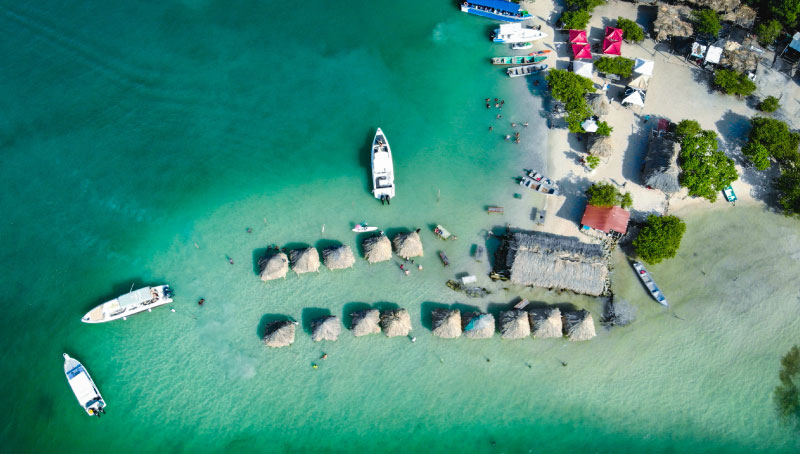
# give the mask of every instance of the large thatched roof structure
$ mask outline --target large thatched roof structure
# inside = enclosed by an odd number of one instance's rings
[[[292,268],[297,274],[301,274],[311,272],[317,272],[320,266],[319,253],[314,247],[308,247],[308,248],[293,250],[290,253]]]
[[[462,323],[464,323],[464,337],[472,339],[481,339],[490,338],[494,335],[495,329],[495,322],[494,318],[491,314],[476,312],[464,314],[462,318]]]
[[[499,318],[501,338],[506,339],[518,339],[527,338],[530,334],[530,325],[527,311],[516,309],[500,312]]]
[[[393,309],[383,311],[380,316],[380,325],[387,337],[406,336],[409,334],[412,329],[410,315],[406,309],[400,308],[402,309]]]
[[[330,315],[315,320],[311,323],[312,335],[312,340],[315,342],[319,342],[324,340],[331,341],[336,341],[341,331],[341,324],[338,316]]]
[[[563,336],[563,325],[560,310],[556,307],[550,307],[546,308],[538,308],[532,309],[529,313],[532,337],[539,339],[546,338],[558,338]]]
[[[296,325],[295,322],[284,320],[282,321],[276,321],[267,325],[265,332],[264,340],[267,346],[277,348],[288,346],[294,342]]]
[[[677,163],[679,147],[676,142],[664,136],[653,136],[650,141],[648,152],[645,158],[643,174],[642,174],[645,185],[662,191],[667,194],[672,194],[680,191],[681,187],[679,181],[679,168]]]
[[[396,254],[400,257],[404,258],[408,258],[420,256],[423,256],[423,248],[421,240],[417,232],[410,232],[408,233],[399,233],[394,237],[393,242]]]
[[[662,3],[658,8],[657,17],[653,24],[654,31],[656,35],[656,41],[662,41],[672,36],[679,37],[688,37],[693,35],[693,29],[691,21],[692,17],[692,8],[682,5],[670,5]]]
[[[610,104],[607,97],[603,94],[594,94],[590,96],[589,103],[591,108],[595,115],[602,116],[609,114]]]
[[[722,56],[720,60],[720,65],[724,67],[729,67],[737,72],[744,73],[756,70],[760,57],[759,53],[751,49],[751,45],[759,45],[754,40],[746,40],[744,45],[730,40],[725,43]]]
[[[584,243],[573,237],[568,237],[538,232],[515,232],[503,236],[501,245],[496,254],[494,278],[507,279],[516,284],[556,289],[565,289],[578,293],[596,296],[603,294],[606,290],[608,271],[607,259],[602,245]]]
[[[432,311],[432,331],[434,335],[443,338],[458,338],[462,333],[462,321],[460,311],[457,309],[448,309],[440,308]]]
[[[287,255],[282,252],[278,252],[271,255],[265,256],[259,259],[260,277],[262,281],[267,281],[281,278],[285,278],[289,268],[289,261]]]
[[[588,340],[596,336],[592,315],[587,310],[581,310],[577,311],[564,313],[563,318],[563,324],[564,334],[572,341],[583,341]]]
[[[746,5],[741,5],[734,11],[730,11],[720,16],[721,20],[733,22],[737,25],[743,28],[748,29],[752,28],[757,17],[757,11]]]
[[[377,309],[367,309],[365,310],[358,311],[351,314],[352,320],[350,329],[356,337],[372,334],[380,333],[380,328],[379,324],[380,314]]]
[[[613,144],[610,137],[597,134],[590,134],[587,143],[587,151],[589,154],[603,158],[607,158],[611,156],[613,152]]]
[[[362,243],[365,259],[371,264],[390,260],[392,257],[392,248],[390,240],[384,235],[377,235],[365,239]]]
[[[686,3],[700,7],[697,9],[708,8],[721,13],[732,12],[741,4],[741,0],[682,0]]]
[[[339,246],[335,246],[329,247],[323,250],[323,258],[325,266],[331,270],[351,268],[355,262],[355,257],[350,247],[346,245],[341,245]]]

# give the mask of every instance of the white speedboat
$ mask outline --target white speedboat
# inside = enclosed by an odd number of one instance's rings
[[[129,316],[145,311],[149,311],[153,308],[172,302],[172,293],[168,284],[155,287],[147,287],[133,291],[97,306],[87,313],[81,320],[86,323],[101,323],[116,320],[121,318],[125,319]]]
[[[501,24],[498,29],[495,29],[491,36],[493,41],[497,43],[521,43],[530,42],[541,39],[547,36],[547,34],[538,30],[523,27],[521,23],[508,23],[506,24]]]
[[[357,232],[358,233],[375,231],[379,228],[372,226],[368,226],[366,222],[362,222],[362,223],[356,225],[352,230],[353,232]]]
[[[64,370],[69,384],[79,403],[89,415],[95,416],[99,417],[101,413],[105,413],[104,409],[106,404],[88,372],[80,362],[64,353]]]
[[[376,198],[380,199],[382,203],[390,203],[390,199],[395,196],[395,187],[394,180],[393,163],[391,150],[387,140],[381,128],[378,128],[374,138],[371,150],[371,158],[373,193]]]
[[[636,270],[637,274],[646,287],[653,298],[660,304],[666,307],[669,307],[667,300],[648,272],[640,262],[633,262],[632,266]]]

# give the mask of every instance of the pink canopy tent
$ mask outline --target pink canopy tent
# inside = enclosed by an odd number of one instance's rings
[[[588,43],[586,30],[569,30],[569,43]]]
[[[621,55],[621,42],[618,41],[614,42],[605,39],[603,45],[603,53],[609,55],[617,55],[617,56]]]
[[[573,44],[572,49],[575,59],[592,59],[591,48],[590,44]]]
[[[622,29],[611,27],[606,27],[605,32],[605,39],[611,41],[621,41],[623,38],[624,32]]]

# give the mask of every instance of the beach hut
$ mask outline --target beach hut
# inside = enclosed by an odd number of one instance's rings
[[[490,338],[494,335],[495,329],[495,322],[494,318],[491,314],[476,312],[465,314],[462,318],[462,323],[464,323],[463,333],[466,338],[475,339],[481,339]]]
[[[563,336],[563,325],[560,310],[556,307],[549,307],[547,308],[539,308],[531,309],[529,313],[529,320],[531,328],[531,334],[533,338],[541,339],[548,338],[558,338]]]
[[[681,188],[679,180],[679,168],[677,164],[679,146],[676,142],[664,136],[652,136],[650,140],[647,154],[644,161],[644,167],[642,175],[644,183],[647,187],[660,190],[666,194],[669,195],[679,192]]]
[[[623,235],[627,232],[627,228],[630,217],[630,213],[618,206],[606,207],[598,207],[587,203],[581,222],[582,229],[594,229],[609,234],[613,232]]]
[[[362,243],[365,259],[371,264],[390,260],[392,257],[392,250],[391,241],[384,235],[377,235],[365,239]]]
[[[460,311],[457,309],[447,309],[441,308],[439,309],[434,309],[431,314],[432,320],[432,331],[435,336],[443,338],[458,338],[462,333],[462,320]]]
[[[574,59],[592,59],[591,48],[590,44],[572,44],[572,48]]]
[[[610,108],[610,104],[606,95],[604,94],[595,94],[590,97],[589,102],[591,108],[594,113],[599,116],[603,116],[608,115]]]
[[[605,29],[605,39],[612,42],[621,41],[623,38],[624,32],[622,29],[608,26]]]
[[[605,38],[603,45],[603,53],[607,55],[614,55],[618,56],[621,55],[621,41],[611,41]]]
[[[587,310],[564,312],[562,324],[563,323],[564,334],[572,341],[583,341],[588,340],[596,336],[592,315]]]
[[[593,66],[592,62],[586,62],[578,60],[572,61],[572,69],[574,73],[587,78],[592,79],[593,75]]]
[[[287,320],[273,322],[267,325],[264,337],[265,344],[270,347],[277,348],[289,346],[294,342],[296,322]]]
[[[379,333],[380,329],[379,323],[380,317],[380,312],[376,309],[367,309],[365,310],[358,311],[351,314],[352,320],[350,328],[356,338],[357,337]]]
[[[412,329],[410,316],[407,310],[403,308],[383,311],[380,316],[380,326],[387,337],[407,336]]]
[[[692,23],[692,8],[684,5],[672,5],[661,3],[658,8],[657,16],[653,24],[653,28],[656,35],[656,41],[662,41],[672,37],[691,37],[694,33]]]
[[[605,293],[608,274],[608,259],[601,244],[584,243],[575,238],[539,232],[513,232],[500,237],[501,243],[496,253],[494,269],[490,276],[494,279],[508,280],[517,285],[569,290],[577,293],[598,296]]]
[[[423,246],[419,234],[416,232],[410,232],[408,233],[400,233],[395,236],[393,240],[393,244],[397,255],[402,258],[410,258],[419,256],[423,256]]]
[[[633,72],[636,74],[647,76],[652,76],[654,68],[654,62],[652,61],[639,58],[635,58]]]
[[[301,274],[311,272],[318,272],[320,266],[319,253],[314,247],[308,247],[308,248],[293,250],[290,253],[292,269],[298,274]]]
[[[281,278],[285,278],[289,268],[289,261],[287,256],[285,253],[275,250],[276,252],[271,255],[265,256],[259,259],[260,277],[262,281],[267,281]]]
[[[339,246],[335,246],[329,247],[323,250],[323,258],[325,266],[331,270],[351,268],[355,262],[355,258],[351,248],[347,245],[341,245]]]
[[[527,338],[531,333],[528,313],[526,311],[517,309],[506,311],[502,311],[499,316],[499,322],[500,326],[501,338],[506,339],[518,339]]]
[[[610,136],[604,136],[595,134],[591,134],[587,141],[587,151],[589,154],[603,158],[609,158],[613,153],[613,144]]]
[[[584,30],[576,30],[572,29],[568,31],[569,35],[569,43],[584,44],[588,43],[587,36],[587,32]]]
[[[341,332],[341,324],[338,316],[329,315],[315,320],[311,323],[312,335],[312,341],[319,342],[324,340],[331,341],[336,341]]]

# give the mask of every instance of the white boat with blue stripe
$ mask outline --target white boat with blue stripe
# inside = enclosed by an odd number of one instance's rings
[[[492,19],[510,22],[519,22],[532,17],[527,11],[521,10],[519,4],[502,0],[471,0],[461,2],[461,11],[480,16]]]

